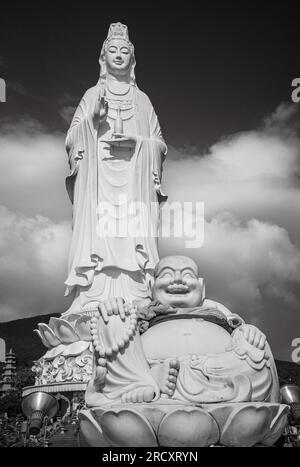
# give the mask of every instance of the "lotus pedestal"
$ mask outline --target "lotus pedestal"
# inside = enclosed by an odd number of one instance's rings
[[[288,407],[282,404],[264,403],[228,403],[197,406],[177,404],[172,401],[158,402],[153,403],[120,405],[102,408],[94,408],[80,412],[79,416],[82,434],[91,446],[102,447],[202,447],[215,445],[248,447],[256,445],[272,446],[281,435],[287,422]]]

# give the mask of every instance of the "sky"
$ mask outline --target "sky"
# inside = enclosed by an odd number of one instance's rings
[[[183,242],[167,239],[160,240],[160,255],[179,253],[190,255],[198,262],[201,274],[205,279],[208,297],[219,301],[266,332],[276,358],[291,360],[292,340],[300,336],[300,197],[299,174],[300,160],[299,105],[291,102],[291,81],[300,75],[296,14],[292,2],[280,6],[269,2],[197,2],[201,8],[195,9],[195,2],[186,1],[184,8],[168,2],[150,2],[147,7],[128,2],[116,2],[110,5],[92,2],[54,6],[48,3],[12,2],[2,10],[0,38],[0,76],[7,82],[7,102],[0,105],[0,321],[8,321],[34,315],[64,312],[70,304],[64,295],[72,211],[64,186],[64,180],[69,171],[63,142],[73,113],[84,91],[96,83],[99,74],[98,57],[110,23],[120,21],[128,25],[130,38],[135,46],[137,64],[136,73],[138,86],[148,94],[158,115],[169,149],[164,168],[163,186],[171,201],[202,201],[205,207],[205,241],[200,249],[185,249]]]

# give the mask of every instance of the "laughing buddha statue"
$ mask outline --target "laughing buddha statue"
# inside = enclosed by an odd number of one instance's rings
[[[118,401],[127,403],[148,402],[166,398],[183,402],[202,403],[260,401],[274,402],[279,400],[279,387],[274,361],[264,334],[254,326],[245,324],[242,318],[232,313],[224,306],[205,297],[205,288],[203,279],[198,277],[198,267],[192,259],[182,256],[171,256],[161,259],[155,268],[155,279],[152,291],[152,301],[136,303],[132,305],[125,304],[122,298],[110,299],[100,305],[100,316],[91,321],[93,340],[98,361],[93,378],[90,382],[86,395],[86,404],[94,406]]]
[[[198,267],[192,259],[184,256],[169,256],[160,260],[155,269],[151,299],[127,304],[120,296],[100,303],[99,314],[91,319],[91,330],[95,360],[93,375],[87,387],[85,398],[88,409],[80,414],[82,431],[92,446],[208,446],[212,445],[235,446],[273,445],[280,436],[286,424],[288,407],[280,403],[278,376],[273,357],[265,335],[256,327],[245,323],[241,317],[232,313],[224,305],[206,298],[204,282],[199,276]]]

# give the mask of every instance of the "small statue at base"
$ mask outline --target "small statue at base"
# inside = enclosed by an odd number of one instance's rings
[[[198,267],[192,259],[182,256],[170,256],[162,259],[156,266],[152,302],[138,302],[133,305],[124,305],[122,299],[111,299],[101,304],[99,318],[93,318],[91,322],[93,339],[98,361],[93,378],[90,382],[86,394],[86,401],[89,406],[97,406],[109,403],[119,403],[148,402],[167,398],[178,401],[196,403],[239,402],[254,401],[279,402],[279,387],[275,364],[264,334],[254,326],[245,324],[239,316],[231,313],[225,306],[205,298],[204,280],[198,277]]]

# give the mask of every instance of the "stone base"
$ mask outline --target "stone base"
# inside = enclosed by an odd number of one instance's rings
[[[117,405],[109,407],[84,410],[79,413],[81,432],[91,446],[101,447],[202,447],[214,445],[244,447],[250,447],[256,445],[271,446],[277,441],[286,426],[289,409],[287,405],[271,403],[235,403],[213,404],[198,406],[186,405],[166,400],[162,400],[153,403]]]

